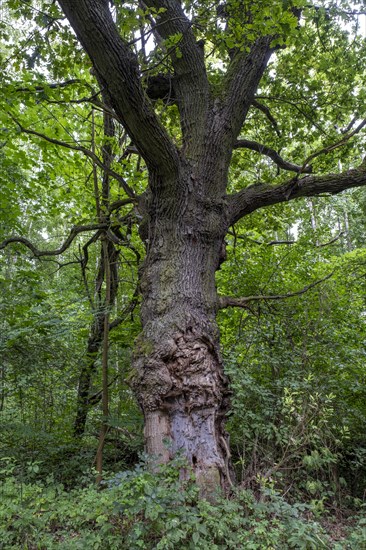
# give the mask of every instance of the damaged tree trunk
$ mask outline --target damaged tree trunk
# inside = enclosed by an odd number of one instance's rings
[[[192,468],[204,494],[211,494],[219,486],[231,484],[230,459],[229,447],[224,425],[225,414],[228,407],[228,383],[224,373],[220,354],[219,333],[216,321],[217,297],[215,285],[215,273],[224,258],[224,236],[227,230],[224,202],[204,199],[203,187],[196,180],[195,190],[185,181],[174,187],[182,190],[180,194],[172,195],[169,183],[161,183],[157,196],[146,205],[145,221],[140,230],[147,252],[141,279],[143,329],[135,348],[133,387],[144,414],[146,451],[158,461],[166,462],[178,451],[183,452]]]
[[[206,60],[201,41],[196,39],[192,23],[179,2],[147,0],[147,8],[159,11],[159,35],[164,41],[179,35],[179,49],[172,48],[169,53],[174,71],[174,99],[178,106],[181,129],[181,147],[177,145],[147,96],[138,57],[128,41],[120,35],[107,1],[101,0],[59,0],[60,5],[92,63],[98,81],[117,120],[122,124],[145,163],[149,176],[146,192],[139,196],[124,182],[123,189],[137,205],[143,220],[138,229],[146,247],[146,256],[140,279],[142,332],[135,350],[133,386],[145,417],[146,452],[164,461],[181,449],[194,470],[203,494],[210,494],[220,485],[230,484],[230,457],[223,419],[228,406],[228,384],[223,372],[216,319],[218,300],[215,285],[215,273],[223,258],[224,237],[231,223],[228,213],[226,191],[228,174],[233,147],[244,123],[259,83],[272,51],[270,35],[259,37],[252,46],[231,52],[230,61],[219,92],[212,87],[206,71]]]

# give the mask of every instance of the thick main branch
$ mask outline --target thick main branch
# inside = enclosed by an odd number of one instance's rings
[[[231,144],[233,144],[239,133],[246,118],[249,109],[254,100],[254,96],[257,90],[259,83],[266,68],[271,54],[273,50],[270,45],[272,40],[271,36],[265,36],[257,39],[251,48],[249,53],[239,51],[234,55],[227,72],[224,85],[224,108],[222,114],[223,122],[226,128],[230,133]]]
[[[198,143],[204,138],[205,122],[206,116],[209,105],[209,84],[206,72],[203,47],[196,41],[191,22],[186,15],[180,2],[176,0],[145,0],[146,5],[163,10],[159,16],[159,33],[165,40],[173,36],[181,36],[176,48],[171,48],[170,55],[175,73],[175,92],[181,117],[182,134],[186,152],[190,153],[189,149],[196,150]]]
[[[120,36],[109,9],[108,4],[105,0],[59,0],[60,5],[74,30],[79,40],[89,56],[100,81],[110,97],[110,103],[144,158],[149,168],[155,169],[159,173],[170,173],[175,172],[177,164],[177,151],[169,136],[156,115],[151,104],[142,87],[137,58],[130,46]]]
[[[336,194],[350,188],[359,187],[366,185],[366,164],[364,161],[360,167],[338,174],[330,174],[319,176],[311,175],[301,178],[296,177],[280,185],[272,186],[265,184],[256,184],[242,190],[228,197],[230,216],[230,226],[243,217],[260,208],[302,197],[310,197],[322,194]]]

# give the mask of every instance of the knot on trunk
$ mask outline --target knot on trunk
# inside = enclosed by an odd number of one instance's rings
[[[136,349],[135,362],[135,371],[132,380],[132,385],[144,412],[160,409],[181,410],[189,413],[195,409],[205,407],[218,407],[227,393],[227,382],[222,373],[221,360],[214,345],[206,335],[195,335],[191,329],[184,332],[177,332],[171,337],[167,337],[158,343],[147,340],[140,341]]]

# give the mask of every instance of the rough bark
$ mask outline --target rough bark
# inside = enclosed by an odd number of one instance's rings
[[[228,386],[220,356],[218,328],[216,322],[217,295],[215,285],[215,273],[222,259],[223,239],[227,229],[225,203],[221,200],[207,200],[202,193],[202,182],[195,181],[195,187],[188,192],[191,168],[181,166],[179,194],[172,199],[169,182],[160,182],[159,192],[147,202],[144,223],[141,228],[141,237],[145,241],[147,252],[141,279],[141,290],[143,298],[141,317],[143,328],[135,350],[133,386],[145,417],[146,452],[165,462],[178,451],[183,451],[194,471],[204,494],[209,494],[219,485],[230,483],[229,448],[224,423],[228,402]],[[157,183],[151,180],[150,185],[154,189]]]
[[[223,257],[224,237],[231,224],[258,208],[299,197],[315,195],[324,192],[335,192],[366,183],[365,170],[356,170],[340,175],[302,177],[314,155],[310,156],[301,167],[287,163],[273,150],[245,140],[246,145],[268,155],[283,167],[298,172],[297,177],[280,186],[256,185],[225,197],[230,160],[251,105],[255,103],[255,94],[271,54],[273,37],[267,35],[229,52],[230,62],[219,91],[211,88],[207,79],[202,44],[196,41],[194,28],[179,2],[174,0],[144,0],[149,7],[161,8],[158,33],[164,38],[179,34],[179,56],[174,48],[168,53],[173,67],[174,98],[179,108],[183,147],[179,150],[158,118],[145,90],[136,56],[127,42],[120,37],[105,0],[58,0],[92,62],[96,75],[117,117],[122,123],[149,170],[149,186],[138,204],[143,218],[139,233],[146,246],[146,258],[141,272],[142,330],[135,349],[133,386],[145,417],[146,450],[164,462],[177,451],[182,449],[193,468],[204,493],[209,495],[217,484],[230,484],[230,454],[224,423],[229,393],[220,355],[216,310],[220,303],[215,290],[215,273]],[[274,121],[267,107],[257,104],[269,119]]]
[[[145,417],[146,451],[164,462],[181,449],[195,472],[203,493],[210,496],[218,484],[225,486],[231,482],[230,453],[224,424],[229,398],[228,383],[223,371],[216,320],[216,308],[231,306],[246,307],[246,303],[263,297],[247,297],[240,299],[216,296],[215,273],[224,257],[224,237],[230,226],[244,216],[260,208],[299,197],[309,197],[324,193],[337,193],[345,189],[366,184],[366,166],[341,174],[301,176],[310,169],[309,162],[318,155],[329,152],[347,141],[365,125],[366,120],[340,141],[313,154],[300,166],[285,161],[272,148],[244,139],[238,141],[251,104],[262,110],[279,134],[278,127],[268,108],[255,101],[255,94],[271,54],[272,36],[263,36],[243,48],[229,51],[230,62],[219,89],[211,87],[207,78],[202,44],[195,39],[195,31],[179,2],[174,0],[145,0],[148,6],[160,9],[159,32],[164,39],[180,33],[179,56],[174,48],[168,53],[174,70],[171,81],[174,101],[178,104],[182,134],[182,146],[180,151],[156,114],[149,97],[160,97],[162,90],[153,90],[148,79],[142,78],[137,57],[130,44],[120,36],[106,0],[57,0],[91,61],[109,111],[121,122],[149,169],[149,186],[139,198],[118,173],[111,170],[107,157],[103,154],[103,162],[83,146],[74,146],[31,130],[26,133],[83,153],[107,173],[119,181],[130,202],[138,204],[144,217],[139,231],[146,246],[146,258],[141,272],[142,330],[135,349],[133,386]],[[242,146],[267,155],[282,168],[296,171],[298,176],[278,186],[254,185],[230,196],[225,196],[229,166],[233,149]],[[84,424],[95,355],[103,334],[103,314],[95,319],[88,344],[89,364],[80,379],[77,430]],[[99,224],[74,228],[63,245],[55,251],[40,251],[24,237],[12,237],[0,243],[0,249],[14,242],[23,243],[37,257],[59,254],[67,248],[79,232],[92,229],[111,231],[109,220],[99,219]],[[104,177],[102,203],[107,207],[108,181]],[[110,206],[110,211],[127,200],[123,198]],[[266,296],[274,301],[284,296]],[[161,77],[154,84],[162,84]],[[26,130],[16,121],[22,132]]]
[[[178,151],[157,117],[143,88],[135,55],[118,33],[108,9],[108,4],[101,0],[58,0],[90,58],[99,81],[108,95],[109,101],[149,168],[149,181],[143,222],[139,228],[146,245],[146,258],[141,274],[142,311],[141,317],[143,329],[136,348],[134,364],[134,389],[145,416],[145,431],[147,451],[165,461],[178,450],[183,451],[195,472],[203,493],[210,494],[216,486],[230,483],[230,458],[224,419],[228,404],[228,384],[223,372],[216,319],[217,298],[215,286],[215,271],[219,268],[228,221],[224,196],[233,145],[241,128],[270,55],[270,37],[257,41],[249,53],[235,52],[220,97],[214,98],[207,79],[202,46],[197,43],[190,23],[179,4],[172,0],[149,0],[149,5],[162,9],[159,31],[164,38],[181,32],[180,56],[170,53],[175,73],[174,90],[180,114],[183,139],[182,149]]]
[[[244,189],[239,192],[232,195],[228,196],[228,200],[230,213],[230,224],[233,224],[243,217],[253,212],[257,209],[302,197],[311,197],[323,194],[336,194],[350,188],[366,186],[366,164],[364,160],[359,167],[339,174],[315,175],[311,175],[300,178],[296,177],[280,185],[273,186],[265,184],[256,184]]]
[[[179,56],[175,47],[171,52],[171,60],[175,71],[174,86],[174,91],[180,113],[180,117],[185,153],[191,159],[198,155],[201,147],[207,137],[205,129],[208,112],[212,101],[209,84],[206,71],[203,46],[196,41],[192,28],[192,23],[187,17],[181,4],[175,0],[144,0],[147,6],[163,10],[158,18],[159,26],[159,33],[163,39],[167,39],[173,35],[181,35],[178,45],[179,51]]]

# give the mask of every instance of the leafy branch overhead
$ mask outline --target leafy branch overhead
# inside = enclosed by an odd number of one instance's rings
[[[304,294],[318,285],[324,282],[329,279],[333,276],[334,272],[332,272],[325,277],[312,283],[297,291],[291,292],[285,294],[269,295],[246,296],[241,298],[237,297],[223,296],[219,296],[218,303],[219,309],[224,309],[228,307],[235,307],[246,308],[251,310],[250,305],[251,302],[266,301],[275,301],[282,300],[298,296]]]
[[[267,206],[301,197],[338,193],[343,190],[365,184],[365,172],[362,166],[338,174],[306,175],[316,171],[310,161],[343,147],[364,128],[365,120],[352,129],[358,118],[353,116],[343,133],[343,137],[302,157],[298,164],[289,161],[273,146],[251,139],[240,137],[257,117],[255,111],[263,113],[277,136],[272,142],[283,143],[287,120],[280,119],[267,104],[272,102],[270,96],[263,103],[256,98],[259,81],[270,89],[270,78],[263,75],[271,57],[286,58],[286,50],[278,49],[278,37],[283,36],[284,43],[291,49],[291,41],[296,41],[302,30],[297,23],[300,17],[307,17],[311,20],[312,7],[308,5],[302,13],[292,9],[280,11],[264,31],[257,31],[266,19],[266,12],[260,15],[255,6],[250,11],[239,16],[234,3],[217,11],[216,18],[227,20],[225,29],[211,36],[212,26],[210,11],[201,10],[191,18],[178,2],[171,0],[152,0],[140,6],[140,16],[145,22],[144,30],[134,38],[136,31],[132,29],[128,37],[121,33],[107,2],[100,0],[84,0],[77,3],[61,0],[60,5],[89,56],[93,66],[92,72],[97,78],[99,92],[84,79],[75,77],[56,82],[17,85],[12,93],[38,96],[56,104],[59,100],[46,97],[51,92],[86,86],[92,94],[90,98],[68,99],[72,102],[91,102],[122,123],[132,141],[125,154],[140,153],[152,172],[175,174],[179,171],[179,157],[185,157],[190,164],[204,154],[209,162],[204,161],[201,169],[193,168],[192,180],[197,186],[204,175],[210,181],[211,189],[221,192],[228,185],[225,177],[216,183],[214,175],[219,166],[213,159],[225,158],[229,164],[232,151],[238,149],[253,151],[271,159],[280,170],[297,172],[296,178],[273,185],[264,182],[248,186],[226,196],[228,219],[227,229],[249,213]],[[127,196],[109,204],[110,213],[130,203],[140,207],[144,215],[144,202],[124,177],[108,164],[104,163],[93,150],[78,143],[67,142],[30,127],[17,116],[10,114],[21,132],[45,140],[54,145],[81,152],[107,175],[115,179]],[[145,50],[143,64],[136,47],[137,41],[147,40],[150,34],[155,37],[157,50],[161,49],[170,61],[171,65],[165,74],[150,74]],[[178,106],[183,142],[177,146],[158,115],[155,103],[160,98]],[[23,243],[37,256],[58,254],[67,249],[78,233],[84,231],[83,226],[76,226],[71,231],[70,236],[61,247],[53,251],[41,251],[25,237],[10,237],[1,243],[2,248],[13,242]],[[213,45],[221,34],[226,45],[226,58],[222,69],[213,71],[206,53],[210,40]],[[220,77],[220,87],[212,84],[212,75],[216,72]],[[101,230],[107,229],[106,224],[84,226]],[[233,27],[234,13],[241,25],[236,31]],[[177,46],[170,48],[167,44],[177,36]],[[215,137],[207,139],[208,130]],[[205,39],[204,20],[207,24]]]
[[[365,185],[363,167],[338,174],[301,176],[316,171],[310,161],[344,146],[364,128],[365,120],[352,130],[356,117],[347,125],[342,138],[301,158],[299,163],[289,162],[273,145],[239,136],[251,131],[252,120],[257,118],[251,107],[264,115],[275,131],[277,140],[283,144],[286,119],[280,121],[268,104],[272,102],[269,95],[265,104],[256,99],[259,82],[269,89],[273,82],[276,89],[276,79],[263,74],[271,58],[286,59],[286,50],[277,49],[280,41],[292,51],[292,42],[296,43],[303,30],[298,25],[299,17],[310,20],[318,17],[318,8],[307,5],[302,12],[293,8],[274,9],[270,23],[265,9],[261,14],[256,5],[239,15],[235,3],[218,8],[213,19],[209,9],[201,9],[191,17],[175,0],[152,0],[140,6],[139,16],[144,22],[144,31],[135,36],[137,30],[132,27],[129,36],[121,32],[108,3],[103,0],[82,0],[76,5],[72,1],[60,0],[60,5],[89,56],[100,88],[99,92],[84,79],[74,77],[57,82],[16,85],[13,93],[43,96],[53,90],[62,90],[80,85],[89,88],[92,94],[90,98],[72,99],[68,101],[90,101],[122,122],[132,141],[129,152],[140,152],[148,167],[154,172],[176,174],[181,155],[191,162],[204,153],[209,162],[204,161],[201,170],[195,169],[191,180],[198,183],[204,176],[209,179],[212,190],[218,165],[213,159],[225,158],[228,165],[234,149],[247,149],[269,158],[282,170],[296,172],[298,177],[272,186],[264,182],[248,186],[226,197],[229,219],[228,227],[253,211],[270,205],[300,197],[339,192],[345,189]],[[120,173],[108,166],[91,150],[83,145],[70,143],[29,127],[17,117],[9,114],[22,132],[43,139],[52,144],[81,152],[105,173],[116,180],[127,196],[109,205],[112,211],[130,202],[137,205],[139,201],[137,193]],[[166,73],[150,74],[146,53],[143,62],[148,64],[145,69],[135,45],[150,35],[155,36],[157,49],[167,53],[171,64]],[[178,106],[182,135],[181,147],[177,146],[157,114],[154,103],[157,99],[168,97]],[[214,69],[206,52],[212,43],[214,57],[221,39],[226,46],[223,69]],[[226,22],[226,27],[213,31],[213,22],[218,18]],[[167,44],[174,36],[179,38],[177,48],[167,49]],[[224,176],[216,185],[218,193],[228,186]],[[220,85],[213,85],[212,77],[220,76]],[[241,24],[234,29],[234,19]],[[209,131],[214,138],[206,139]],[[97,99],[101,93],[105,101]],[[140,200],[142,216],[144,207]],[[121,22],[125,13],[121,10]],[[37,256],[41,252],[34,247]],[[345,12],[340,9],[335,15]],[[53,17],[52,24],[58,20]]]

